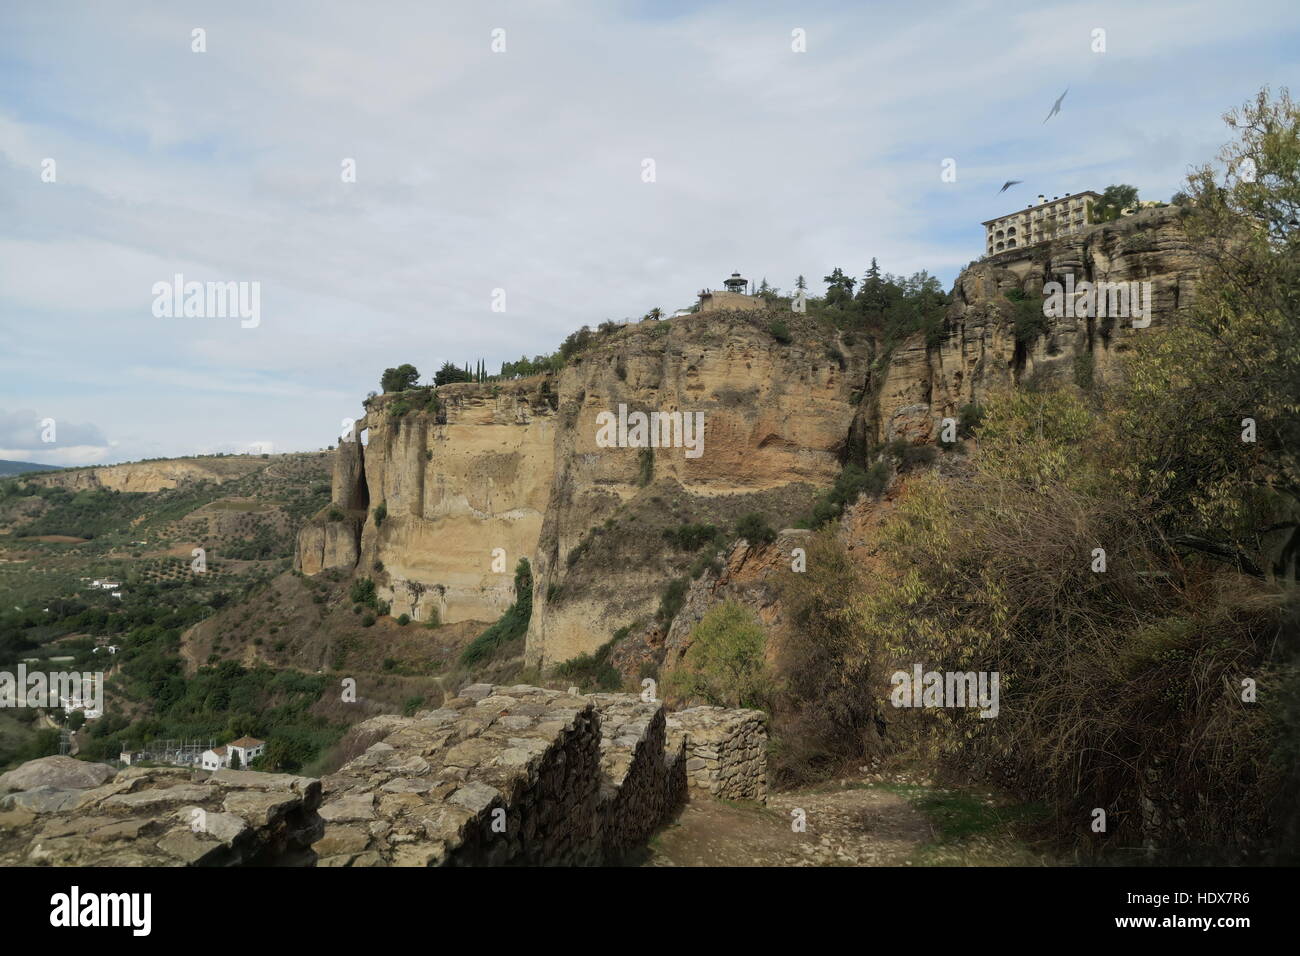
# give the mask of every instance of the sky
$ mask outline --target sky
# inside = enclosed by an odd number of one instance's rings
[[[1212,161],[1229,135],[1220,117],[1264,86],[1300,88],[1300,7],[1292,0],[1077,3],[820,3],[532,0],[525,2],[80,2],[0,0],[0,458],[76,466],[216,452],[311,450],[328,446],[387,367],[414,363],[426,382],[443,362],[500,362],[550,352],[577,327],[686,307],[733,271],[787,290],[802,273],[816,292],[835,266],[860,276],[874,256],[887,273],[933,273],[947,286],[983,249],[982,221],[1048,197],[1129,182],[1147,199],[1169,199],[1192,166]],[[168,314],[175,275],[184,283],[235,283],[258,309],[207,308]],[[1059,114],[1044,122],[1055,99],[1068,89]]]

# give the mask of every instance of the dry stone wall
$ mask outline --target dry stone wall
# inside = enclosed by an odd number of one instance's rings
[[[522,685],[508,687],[479,684],[464,688],[441,708],[408,717],[378,717],[359,725],[357,731],[383,734],[382,739],[324,781],[324,835],[315,847],[323,866],[586,865],[621,861],[672,818],[686,798],[691,747],[712,757],[712,776],[701,778],[698,793],[761,799],[765,793],[765,729],[759,712],[698,708],[674,731],[664,705],[627,694],[580,695]]]
[[[359,725],[359,731],[393,729],[386,737],[324,780],[326,798],[321,813],[327,829],[316,847],[322,866],[400,866],[537,864],[578,865],[600,862],[598,821],[600,741],[596,711],[591,700],[539,688],[470,685],[438,709],[407,718],[380,717]]]
[[[671,713],[667,718],[670,747],[681,741],[685,748],[687,781],[693,795],[708,795],[717,799],[765,801],[767,793],[766,759],[767,733],[765,714],[756,710],[737,710],[703,706]]]
[[[668,742],[664,709],[661,703],[646,702],[627,694],[591,694],[601,721],[601,803],[599,813],[602,830],[602,853],[606,861],[615,862],[644,845],[653,833],[670,819],[685,800],[686,786],[684,741]]]
[[[669,715],[662,704],[627,694],[577,695],[531,686],[469,685],[438,709],[411,717],[379,716],[356,726],[357,733],[382,739],[322,781],[290,775],[226,770],[210,773],[177,768],[111,767],[56,756],[30,762],[0,777],[0,865],[139,866],[326,865],[330,866],[591,865],[623,861],[673,818],[689,795],[764,800],[766,732],[762,713],[701,707]]]

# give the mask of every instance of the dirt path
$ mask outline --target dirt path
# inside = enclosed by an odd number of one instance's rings
[[[766,806],[696,799],[686,806],[677,822],[656,836],[639,864],[653,866],[873,866],[906,865],[910,856],[934,836],[929,821],[900,795],[881,789],[849,788],[820,791],[800,791],[770,795]],[[804,833],[793,830],[794,810],[802,810],[807,824]]]

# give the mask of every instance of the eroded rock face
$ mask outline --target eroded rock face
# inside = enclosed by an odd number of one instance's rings
[[[1154,209],[1041,246],[995,256],[969,266],[959,275],[941,341],[931,347],[918,335],[898,346],[874,382],[876,402],[862,411],[865,434],[876,444],[901,439],[917,443],[937,440],[941,418],[958,416],[962,405],[982,402],[992,389],[1016,385],[1036,375],[1068,380],[1088,376],[1101,384],[1114,379],[1119,359],[1143,331],[1124,318],[1048,317],[1046,332],[1025,343],[1017,342],[1006,291],[1021,289],[1029,300],[1041,304],[1044,284],[1073,275],[1075,282],[1152,282],[1152,324],[1157,326],[1192,300],[1198,275],[1196,263],[1181,225],[1177,207]]]
[[[785,314],[717,312],[665,322],[645,321],[598,340],[557,375],[500,383],[448,385],[437,390],[443,413],[425,407],[394,415],[416,392],[373,399],[357,430],[368,434],[364,450],[344,442],[336,456],[332,506],[349,519],[331,521],[322,513],[299,532],[297,566],[310,575],[330,567],[357,568],[374,577],[393,612],[426,621],[434,608],[444,622],[497,619],[514,599],[512,573],[519,558],[528,558],[534,571],[533,613],[526,649],[529,663],[549,665],[598,648],[614,630],[652,612],[672,572],[657,560],[626,560],[611,566],[571,568],[570,555],[588,533],[628,502],[668,489],[683,500],[680,521],[689,521],[693,506],[721,499],[754,499],[751,510],[768,511],[768,497],[794,488],[801,503],[809,490],[829,484],[838,472],[872,348],[864,337],[851,346],[806,318]],[[628,411],[705,414],[703,449],[695,458],[682,446],[651,449],[654,489],[648,488],[640,448],[598,445],[598,414]],[[779,342],[767,329],[779,317],[796,333],[790,343]]]
[[[675,319],[668,330],[651,321],[633,327],[628,337],[583,354],[560,378],[559,407],[563,425],[557,434],[555,481],[535,561],[533,611],[525,654],[530,664],[545,666],[596,650],[621,626],[652,617],[673,571],[654,555],[644,560],[571,566],[570,557],[586,535],[642,494],[673,499],[682,523],[719,501],[753,502],[736,508],[773,514],[782,494],[806,503],[817,488],[831,484],[841,468],[860,390],[866,378],[870,344],[859,339],[851,346],[810,321],[784,313],[714,313]],[[635,448],[602,448],[597,445],[597,414],[617,411],[621,403],[631,411],[702,411],[705,416],[704,449],[698,458],[687,457],[682,448],[652,448],[654,489],[641,488],[641,452]],[[775,340],[767,326],[780,317],[795,334],[787,345]]]
[[[5,775],[6,784],[46,781],[30,789],[18,790],[0,798],[0,866],[181,866],[310,865],[315,859],[310,847],[323,831],[317,811],[322,793],[319,781],[290,775],[224,770],[209,774],[177,768],[128,767],[116,773],[104,765],[82,764],[87,770],[78,775],[65,766],[48,762],[72,758],[44,758],[33,771],[28,763]]]
[[[360,534],[365,515],[359,513],[345,514],[336,519],[327,517],[307,522],[299,529],[295,554],[295,568],[310,576],[332,568],[351,569],[357,565],[360,557]]]
[[[409,613],[415,620],[429,620],[434,611],[444,623],[496,620],[514,599],[512,574],[519,557],[533,558],[550,492],[554,450],[554,415],[541,378],[522,382],[447,385],[438,390],[441,414],[426,405],[395,414],[413,401],[410,393],[387,394],[373,400],[355,428],[368,442],[341,442],[335,456],[331,507],[307,523],[299,533],[295,566],[309,575],[330,568],[363,568],[375,577],[381,599],[390,602],[393,614]],[[372,573],[377,561],[384,571]],[[382,505],[383,521],[375,514]]]

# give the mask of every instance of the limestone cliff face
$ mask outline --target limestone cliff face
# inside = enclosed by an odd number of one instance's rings
[[[449,385],[438,390],[440,409],[427,406],[412,409],[410,396],[385,395],[372,400],[355,428],[362,441],[342,442],[335,456],[331,507],[304,527],[298,537],[297,568],[311,575],[327,568],[354,569],[375,579],[382,599],[391,602],[393,615],[408,613],[417,620],[429,620],[435,610],[443,622],[496,619],[513,600],[513,568],[520,557],[533,558],[547,502],[553,466],[554,415],[538,380],[519,383]]]
[[[1197,273],[1175,206],[1150,210],[1111,224],[1099,225],[1046,245],[998,255],[971,265],[958,276],[942,336],[936,345],[917,335],[896,348],[883,366],[873,371],[874,402],[863,409],[863,431],[874,444],[900,438],[915,442],[936,440],[942,417],[956,417],[963,405],[981,402],[990,390],[1016,384],[1035,376],[1070,378],[1085,374],[1102,383],[1113,380],[1120,357],[1143,331],[1124,318],[1071,317],[1046,319],[1046,331],[1027,342],[1017,342],[1006,292],[1019,289],[1030,302],[1043,302],[1043,284],[1073,275],[1075,281],[1150,282],[1154,326],[1191,300]]]
[[[555,479],[535,563],[534,613],[528,637],[528,662],[544,666],[595,650],[620,627],[653,616],[666,583],[681,572],[664,559],[663,527],[705,520],[726,528],[739,514],[752,510],[790,521],[815,488],[830,484],[838,473],[868,361],[867,346],[854,350],[804,317],[784,315],[794,340],[782,345],[768,330],[773,313],[751,312],[690,316],[667,323],[645,322],[624,330],[608,343],[586,353],[560,375]],[[687,457],[684,448],[601,448],[597,442],[599,413],[617,413],[621,404],[630,411],[704,413],[704,443],[699,457]],[[607,522],[612,531],[598,547],[589,547]]]
[[[868,365],[870,344],[850,348],[804,316],[782,315],[794,338],[783,344],[768,330],[774,314],[721,312],[664,322],[646,321],[603,337],[557,375],[503,383],[447,385],[437,390],[441,412],[427,406],[395,414],[427,393],[382,396],[372,400],[357,427],[366,444],[343,443],[336,454],[332,506],[299,531],[297,567],[310,575],[333,566],[373,577],[393,610],[425,621],[434,607],[444,621],[495,620],[513,599],[513,569],[521,556],[534,567],[534,610],[526,649],[529,662],[548,665],[597,648],[618,628],[653,613],[666,582],[682,571],[662,561],[662,529],[697,520],[728,524],[751,509],[789,520],[838,473]],[[698,457],[687,457],[687,447],[601,447],[598,415],[618,412],[620,404],[630,412],[704,413],[703,441]],[[626,520],[615,550],[588,549],[594,528]]]
[[[104,489],[122,492],[138,492],[151,493],[193,482],[205,481],[219,484],[268,467],[268,460],[260,457],[174,459],[82,468],[26,476],[26,483],[54,487],[62,487],[72,491]]]
[[[959,275],[941,336],[928,343],[918,335],[879,360],[865,335],[849,340],[811,317],[762,311],[712,312],[603,331],[558,373],[514,382],[442,386],[435,401],[427,390],[370,400],[362,423],[369,443],[344,443],[336,454],[332,507],[301,530],[297,566],[306,573],[339,567],[373,577],[392,610],[425,621],[435,608],[444,621],[496,620],[514,598],[512,573],[520,556],[533,565],[533,610],[525,654],[528,664],[546,666],[598,649],[623,628],[658,655],[682,652],[686,628],[709,602],[690,592],[687,614],[666,633],[655,615],[669,581],[712,581],[664,536],[688,524],[712,524],[729,545],[739,518],[756,511],[776,530],[793,527],[844,465],[889,440],[933,441],[943,417],[958,417],[961,407],[1033,376],[1087,376],[1104,383],[1117,374],[1117,361],[1143,331],[1124,318],[1049,318],[1017,337],[1010,289],[1037,305],[1048,280],[1152,282],[1152,324],[1158,325],[1190,300],[1197,273],[1175,209],[1159,209],[1021,253],[1004,254],[974,264]],[[650,448],[605,443],[601,414],[616,416],[623,413],[703,414],[703,442],[697,457],[680,443]],[[742,581],[744,568],[730,568],[728,580]]]

